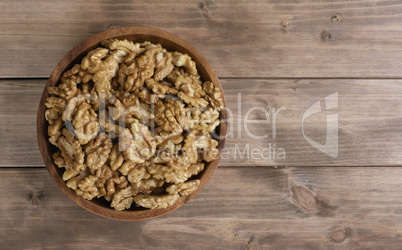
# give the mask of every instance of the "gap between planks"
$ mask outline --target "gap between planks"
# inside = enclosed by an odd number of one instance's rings
[[[254,76],[248,77],[219,77],[218,75],[219,80],[402,80],[402,77],[252,77]],[[47,82],[48,78],[49,80],[50,74],[49,77],[0,77],[0,81],[5,80],[9,81],[28,80],[46,80]]]

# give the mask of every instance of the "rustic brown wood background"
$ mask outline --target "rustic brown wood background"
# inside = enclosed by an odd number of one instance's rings
[[[0,249],[31,248],[154,248],[309,249],[372,248],[401,249],[402,243],[402,157],[402,3],[396,0],[316,1],[309,0],[261,1],[122,1],[95,0],[91,1],[26,1],[0,0],[0,11]],[[40,158],[36,141],[35,114],[41,93],[48,77],[59,60],[75,45],[92,35],[108,29],[122,26],[148,26],[166,30],[186,40],[204,55],[220,77],[233,118],[234,135],[228,139],[227,148],[229,152],[208,184],[196,197],[182,208],[160,218],[138,222],[122,222],[105,219],[87,212],[68,199],[53,183]],[[339,117],[339,155],[335,158],[326,155],[311,146],[302,136],[301,123],[303,112],[312,104],[335,92],[339,95],[339,108],[309,118],[304,130],[314,141],[325,143],[325,116],[336,112]],[[253,140],[244,131],[244,116],[253,106],[267,109],[286,107],[277,117],[276,138],[272,137],[272,123],[266,123],[264,112],[254,111],[249,118],[262,122],[249,124],[250,131],[257,135],[269,134],[266,140]],[[249,146],[250,150],[266,148],[270,143],[286,150],[286,159],[239,158],[235,151]],[[243,103],[238,107],[239,92]]]

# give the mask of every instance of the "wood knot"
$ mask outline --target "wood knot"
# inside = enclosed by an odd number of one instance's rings
[[[295,203],[301,207],[308,210],[314,210],[320,208],[320,206],[317,202],[316,198],[314,196],[311,192],[311,191],[306,188],[302,186],[295,186],[291,188],[292,197]]]
[[[339,227],[335,227],[332,231],[330,235],[330,238],[331,242],[338,243],[340,243],[344,241],[346,237],[346,230],[343,228]]]
[[[210,18],[210,14],[214,13],[213,12],[210,8],[213,3],[208,1],[204,1],[199,4],[199,7],[204,17],[209,18]]]
[[[343,18],[339,15],[335,15],[331,17],[332,22],[337,23],[335,22],[340,22],[342,19]]]
[[[248,242],[244,249],[247,250],[261,250],[262,248],[262,247],[259,243],[257,238],[254,236],[252,236]]]
[[[37,197],[33,197],[31,200],[32,205],[36,206],[39,205],[39,199]]]
[[[331,37],[330,33],[327,31],[323,31],[321,35],[322,39],[327,40],[329,40]]]
[[[41,200],[42,200],[44,196],[42,192],[33,192],[28,195],[28,200],[33,206],[37,206],[39,205]]]
[[[288,22],[282,22],[281,26],[282,30],[289,30],[290,28],[290,23]]]

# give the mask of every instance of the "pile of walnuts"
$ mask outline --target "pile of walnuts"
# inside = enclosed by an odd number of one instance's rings
[[[153,209],[165,208],[173,204],[179,197],[191,194],[198,186],[200,181],[191,177],[198,175],[204,168],[205,162],[213,161],[219,153],[217,149],[218,141],[213,138],[213,134],[219,123],[220,111],[223,106],[222,92],[211,81],[202,82],[197,71],[196,64],[188,55],[177,52],[169,52],[160,45],[148,42],[136,43],[126,40],[109,39],[102,42],[102,46],[90,51],[81,62],[64,73],[58,86],[48,88],[50,95],[47,99],[45,116],[49,124],[48,130],[49,140],[58,150],[53,155],[54,163],[60,168],[65,168],[63,179],[69,188],[73,189],[79,195],[89,200],[102,197],[108,201],[115,210],[129,209],[134,201],[137,206]]]

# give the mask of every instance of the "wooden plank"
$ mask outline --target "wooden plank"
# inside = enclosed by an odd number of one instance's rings
[[[223,87],[229,108],[233,110],[234,120],[233,137],[229,137],[227,144],[228,154],[228,165],[238,165],[299,166],[374,166],[384,165],[393,166],[402,164],[402,129],[400,125],[402,121],[402,82],[398,80],[253,80],[234,80],[223,80]],[[315,103],[323,111],[302,119],[303,117]],[[338,126],[337,135],[327,132],[327,127],[333,127],[336,132],[336,126],[329,125],[333,120]],[[239,92],[242,98],[241,120],[239,125],[238,104]],[[335,97],[337,106],[330,108],[330,103],[324,100],[331,96]],[[250,135],[267,136],[267,139],[256,139]],[[247,113],[255,107],[261,108],[250,113],[248,118]],[[246,120],[256,120],[261,123],[251,122],[247,123]],[[316,148],[311,145],[315,143],[321,144]],[[249,135],[245,128],[248,123]],[[285,159],[281,151],[286,153]],[[308,143],[309,139],[315,142]],[[241,124],[241,137],[239,130]],[[246,156],[242,157],[246,150]],[[330,147],[325,148],[325,144]]]
[[[229,112],[233,114],[230,118],[231,130],[221,165],[226,166],[379,166],[391,166],[402,165],[402,129],[400,125],[402,121],[402,80],[269,80],[247,79],[226,79],[221,81],[228,104]],[[43,166],[38,150],[36,138],[36,109],[46,80],[1,80],[0,85],[0,123],[2,143],[0,145],[0,166]],[[314,148],[305,138],[309,138],[321,144],[325,144],[327,135],[327,115],[338,115],[338,136],[332,139],[338,139],[338,155],[334,157],[327,154],[323,148]],[[302,118],[307,109],[319,100],[323,111],[304,119],[304,130],[302,130]],[[325,97],[338,92],[338,107],[331,110],[325,110]],[[268,136],[262,140],[253,136]]]
[[[0,54],[0,77],[48,77],[57,63],[70,49],[89,36],[114,27],[129,26],[149,26],[172,32],[194,45],[210,62],[220,77],[342,77],[401,78],[401,56],[402,27],[399,16],[402,11],[402,2],[393,0],[379,1],[375,0],[341,1],[311,1],[307,0],[293,1],[179,1],[133,1],[135,2],[94,0],[88,1],[60,1],[42,2],[4,0],[0,2]]]
[[[402,193],[397,191],[402,184],[402,168],[379,168],[373,167],[351,168],[310,167],[306,168],[283,168],[239,167],[233,168],[227,167],[218,169],[204,189],[192,200],[181,208],[167,215],[152,220],[136,222],[121,222],[103,218],[85,211],[66,197],[54,184],[45,169],[11,168],[0,169],[0,189],[3,193],[0,197],[0,249],[12,249],[38,248],[111,247],[115,249],[133,247],[137,249],[160,248],[211,248],[216,249],[231,248],[259,249],[263,248],[286,249],[343,249],[360,248],[381,249],[384,245],[389,249],[399,249],[402,243]]]
[[[44,165],[41,159],[37,142],[36,129],[36,114],[42,92],[45,85],[46,80],[19,80],[9,81],[0,81],[0,136],[1,140],[0,165],[19,166],[27,165],[28,166],[33,166]]]

